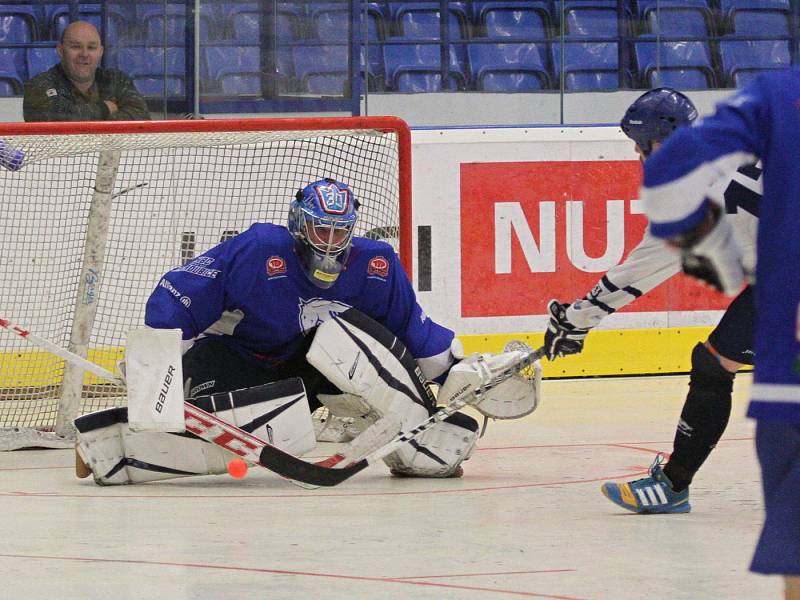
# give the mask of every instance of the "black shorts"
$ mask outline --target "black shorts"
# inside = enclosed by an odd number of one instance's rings
[[[296,354],[292,359],[278,364],[262,362],[244,355],[218,337],[208,337],[199,340],[183,356],[183,368],[184,384],[191,379],[186,396],[192,397],[236,390],[295,377],[301,378],[305,386],[311,412],[320,406],[316,393],[340,393],[338,389],[305,360],[306,348]],[[308,336],[308,346],[314,336]]]
[[[719,323],[709,336],[709,342],[720,355],[730,360],[745,364],[752,365],[754,360],[753,337],[755,317],[754,290],[752,286],[747,286],[730,304]]]

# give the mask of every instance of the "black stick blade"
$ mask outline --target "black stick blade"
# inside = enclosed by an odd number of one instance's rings
[[[331,468],[308,462],[283,451],[273,446],[265,446],[260,453],[260,464],[270,470],[284,477],[297,481],[318,486],[330,487],[335,486],[366,468],[369,464],[367,460],[363,459],[349,466],[342,468]]]

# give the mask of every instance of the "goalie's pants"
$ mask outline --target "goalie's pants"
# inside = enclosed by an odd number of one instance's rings
[[[766,517],[750,568],[756,572],[767,574],[780,574],[788,576],[800,576],[800,492],[800,424],[758,419],[756,429],[756,448],[762,472],[762,482]]]
[[[305,346],[290,359],[282,362],[266,362],[247,356],[227,343],[219,337],[210,336],[197,341],[183,356],[183,367],[184,383],[190,382],[186,397],[193,398],[199,396],[242,389],[295,377],[301,378],[305,386],[310,409],[313,413],[321,404],[317,398],[317,393],[330,394],[337,394],[341,392],[312,366],[307,361],[305,356],[314,335],[308,335]]]

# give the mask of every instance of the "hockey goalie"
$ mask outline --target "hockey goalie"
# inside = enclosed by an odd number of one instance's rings
[[[525,352],[518,350],[465,358],[454,333],[425,315],[391,245],[355,235],[359,204],[349,185],[325,178],[302,188],[290,203],[287,226],[259,223],[163,276],[146,304],[145,329],[137,332],[125,351],[130,407],[105,410],[78,418],[78,472],[104,485],[144,482],[182,476],[225,473],[229,452],[164,423],[175,395],[297,457],[310,451],[317,444],[311,413],[323,405],[335,417],[347,419],[355,436],[343,451],[349,463],[360,459],[404,431],[411,430],[437,411],[437,402],[444,405],[474,389],[487,386],[474,407],[488,418],[520,418],[536,409],[541,369],[536,362],[532,376],[515,375],[498,382],[496,375],[513,369]],[[479,435],[476,419],[457,411],[383,458],[393,475],[442,478],[462,476],[462,463],[472,455]],[[179,335],[174,344],[167,343],[169,330]],[[156,378],[147,375],[162,366],[162,375]],[[140,407],[150,410],[149,417],[141,420]],[[430,381],[441,386],[435,398]],[[163,376],[163,366],[177,364]]]

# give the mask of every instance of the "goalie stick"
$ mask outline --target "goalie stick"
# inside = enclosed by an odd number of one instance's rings
[[[361,459],[341,467],[346,458],[345,454],[339,453],[316,463],[311,463],[282,450],[187,402],[183,402],[187,430],[205,440],[223,448],[249,462],[263,467],[287,479],[307,485],[328,487],[338,485],[377,461],[387,456],[404,444],[416,438],[437,423],[444,420],[468,404],[478,404],[485,393],[545,356],[545,349],[527,350],[518,361],[475,388],[466,390],[417,426],[405,432],[401,432],[388,442]],[[125,383],[120,377],[88,360],[45,339],[35,335],[8,320],[0,318],[0,326],[38,346],[101,377],[124,387]]]

